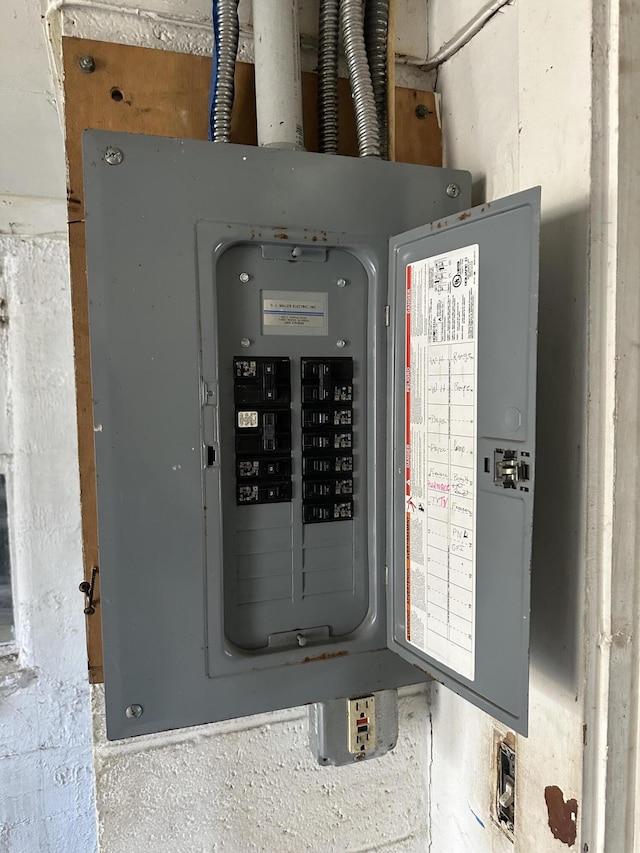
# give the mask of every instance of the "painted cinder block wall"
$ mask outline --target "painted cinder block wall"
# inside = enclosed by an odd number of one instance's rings
[[[112,745],[104,737],[102,688],[93,688],[90,713],[81,607],[77,590],[82,570],[65,211],[64,149],[58,114],[59,98],[51,73],[37,0],[11,0],[0,8],[2,31],[11,35],[2,51],[3,156],[0,160],[0,264],[8,301],[9,435],[0,451],[10,467],[20,662],[0,680],[0,735],[3,755],[0,851],[93,850],[97,839],[91,773],[95,761],[95,797],[101,849],[109,852],[201,850],[373,850],[489,853],[578,850],[569,837],[553,838],[544,789],[555,787],[580,810],[583,742],[582,543],[584,522],[583,475],[579,450],[584,430],[584,369],[591,127],[590,102],[591,8],[585,0],[562,4],[521,0],[505,9],[438,74],[436,85],[442,96],[447,165],[471,169],[477,202],[542,183],[544,212],[541,297],[540,460],[533,587],[531,729],[529,740],[518,739],[517,841],[513,846],[491,821],[494,722],[440,687],[405,691],[400,703],[400,739],[396,752],[361,768],[316,768],[306,746],[306,711],[299,709]],[[65,34],[204,53],[211,48],[206,22],[210,3],[200,0],[146,0],[134,9],[163,13],[161,19],[85,2],[66,4],[61,23]],[[398,5],[400,52],[419,57],[426,56],[426,3],[406,0]],[[475,0],[449,4],[432,0],[428,13],[431,44],[438,46],[479,8]],[[302,21],[314,21],[313,3],[302,3]],[[59,33],[60,14],[47,18]]]
[[[84,617],[78,603],[82,566],[73,353],[66,225],[66,183],[63,144],[39,3],[11,0],[0,7],[0,294],[6,301],[4,322],[0,324],[0,362],[6,393],[0,401],[0,464],[7,475],[17,628],[16,657],[0,652],[0,852],[33,853],[37,851],[95,851],[96,832],[89,695],[86,666]]]

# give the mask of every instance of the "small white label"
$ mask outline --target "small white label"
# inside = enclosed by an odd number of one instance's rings
[[[258,425],[258,411],[240,411],[237,415],[238,428],[256,428]]]
[[[406,285],[406,500],[406,641],[471,681],[475,676],[476,560],[477,315],[479,246],[473,245],[408,265]]]
[[[276,291],[263,291],[262,295],[263,307],[263,334],[325,335],[328,333],[327,322],[327,294],[323,293]]]

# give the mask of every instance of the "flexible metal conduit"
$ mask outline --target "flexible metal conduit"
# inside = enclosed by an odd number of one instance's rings
[[[361,0],[341,0],[341,22],[355,112],[357,133],[360,157],[380,156],[379,130],[371,77],[365,48],[363,11]]]
[[[216,0],[213,6],[216,74],[213,102],[213,131],[212,138],[214,142],[229,142],[231,133],[231,119],[234,96],[234,82],[239,33],[239,26],[237,10],[237,0]]]
[[[387,154],[387,48],[389,17],[389,0],[367,0],[365,7],[364,29],[365,41],[371,76],[375,104],[379,128],[380,148],[381,156],[386,160]]]
[[[318,76],[318,103],[319,147],[320,153],[336,154],[338,149],[338,60],[339,38],[339,0],[320,0],[319,13]]]

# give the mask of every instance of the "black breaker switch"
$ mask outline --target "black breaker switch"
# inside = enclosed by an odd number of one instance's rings
[[[303,523],[329,522],[353,519],[354,510],[353,497],[353,361],[351,357],[322,359],[306,358],[301,359],[302,437],[302,477]]]
[[[233,362],[234,376],[236,476],[237,503],[241,505],[290,501],[292,496],[291,475],[291,409],[290,358],[271,358],[261,357],[251,358],[235,357]]]

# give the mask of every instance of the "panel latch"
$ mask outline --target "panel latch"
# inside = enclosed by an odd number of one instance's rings
[[[501,449],[494,450],[494,484],[504,486],[502,487],[515,489],[517,484],[530,480],[530,465],[528,461],[529,454],[525,452],[519,452],[515,450]]]

